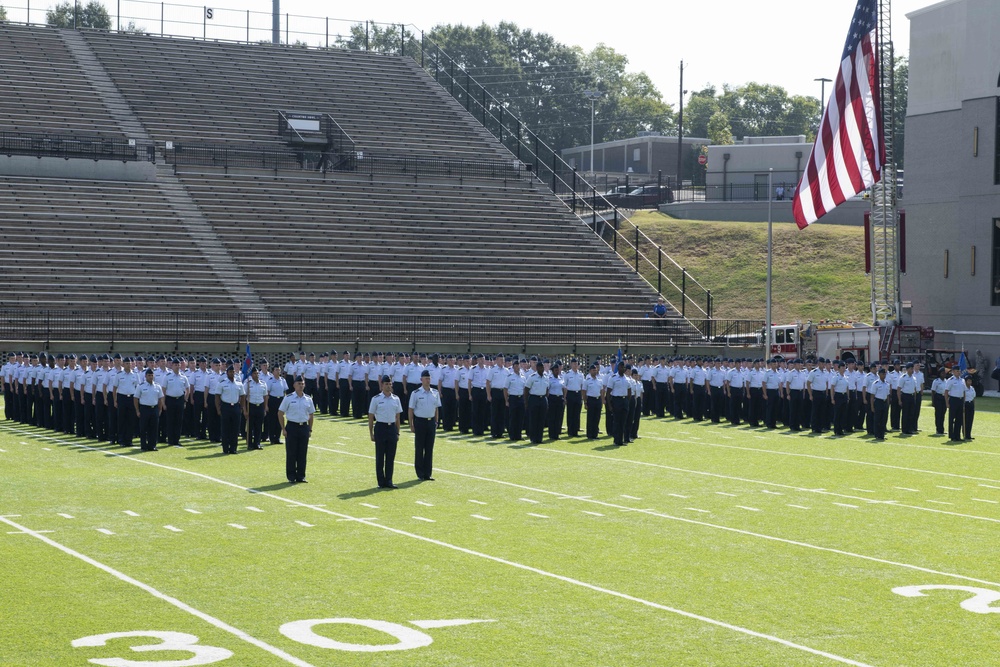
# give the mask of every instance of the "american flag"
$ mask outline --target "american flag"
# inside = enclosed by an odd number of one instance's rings
[[[881,128],[882,119],[879,80],[878,25],[878,0],[859,0],[851,24],[833,91],[805,170],[794,195],[793,212],[798,227],[803,229],[843,202],[879,181],[885,157],[884,139]]]

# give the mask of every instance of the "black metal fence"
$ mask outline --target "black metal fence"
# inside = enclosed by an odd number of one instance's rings
[[[172,342],[176,345],[201,342],[237,345],[244,343],[285,343],[299,348],[308,344],[335,343],[363,349],[386,346],[427,349],[461,346],[471,349],[495,349],[526,350],[543,346],[573,350],[582,346],[631,346],[696,347],[757,346],[763,321],[727,320],[686,320],[681,319],[500,316],[365,315],[340,316],[300,312],[170,312],[2,309],[0,313],[0,340],[13,341],[104,343],[111,347],[124,342]]]
[[[165,152],[166,162],[179,168],[205,166],[226,170],[233,169],[266,170],[277,174],[284,171],[337,172],[352,172],[365,175],[425,177],[434,176],[503,180],[530,180],[530,172],[523,164],[514,161],[488,160],[439,159],[377,154],[361,151],[342,153],[268,146],[249,147],[213,144],[174,143],[173,148]]]
[[[153,144],[123,138],[92,135],[67,135],[43,133],[0,132],[0,153],[9,157],[15,155],[42,157],[78,158],[96,160],[112,160],[126,162],[146,161],[155,163],[156,159],[155,148]]]

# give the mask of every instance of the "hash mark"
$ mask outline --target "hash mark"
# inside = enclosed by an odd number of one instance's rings
[[[710,513],[710,511],[702,509],[694,508],[689,508],[691,507],[687,508],[684,508],[684,509],[701,513]]]
[[[140,515],[130,510],[126,510],[122,513],[124,513],[129,516],[136,517],[140,516]]]
[[[530,516],[538,518],[548,519],[549,517],[545,515],[533,513],[528,512],[527,515]]]
[[[310,528],[315,526],[313,525],[308,523],[300,520],[296,520],[296,523],[304,527]]]
[[[419,516],[413,516],[412,518],[416,520],[433,523],[433,522],[437,522],[435,520]]]
[[[477,514],[472,514],[471,516],[478,519],[483,520],[490,521],[493,519]]]
[[[170,531],[179,533],[184,531],[171,525],[165,525],[164,528]]]
[[[106,535],[113,535],[115,534],[111,531],[107,529],[101,528],[97,528],[96,531]]]
[[[744,506],[735,506],[738,508],[750,511],[757,512],[759,512],[763,510],[756,508]]]
[[[600,513],[589,511],[581,511],[584,513],[592,516],[603,517],[604,515]]]
[[[228,524],[228,525],[234,528],[242,530],[246,530],[246,527],[242,525],[233,523]]]
[[[835,505],[848,508],[852,508],[856,509],[860,507],[859,506],[843,503],[834,502],[831,504]]]

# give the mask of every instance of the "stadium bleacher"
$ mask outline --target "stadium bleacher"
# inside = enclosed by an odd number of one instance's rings
[[[162,164],[164,142],[193,146],[226,145],[291,153],[278,133],[278,110],[330,113],[363,153],[442,162],[515,160],[509,152],[410,58],[366,52],[196,41],[96,31],[65,32],[43,27],[0,24],[0,131],[83,133],[135,136],[137,127],[159,147],[158,183],[129,183],[92,180],[0,177],[0,239],[17,252],[12,268],[2,279],[3,306],[82,307],[243,310],[255,303],[272,312],[321,307],[340,314],[573,315],[589,317],[641,316],[657,295],[546,187],[525,178],[509,180],[450,176],[414,177],[289,169],[236,173],[204,166]],[[245,280],[236,295],[224,286],[226,262]],[[100,93],[110,79],[121,94],[110,113]],[[195,238],[217,238],[219,247],[207,261]]]

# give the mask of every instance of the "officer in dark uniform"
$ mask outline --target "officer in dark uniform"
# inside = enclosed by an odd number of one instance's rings
[[[604,401],[604,383],[598,374],[599,368],[598,363],[592,363],[589,370],[590,374],[584,381],[582,393],[586,408],[586,437],[590,440],[598,439],[602,405]]]
[[[545,375],[544,363],[539,361],[535,366],[535,373],[530,373],[525,382],[525,396],[527,403],[528,424],[527,429],[529,441],[534,444],[542,444],[547,418],[547,396],[549,392],[549,386],[548,379]]]
[[[375,443],[376,475],[378,488],[391,489],[399,488],[393,484],[394,462],[400,430],[400,415],[403,411],[399,397],[392,393],[392,378],[388,375],[383,375],[380,380],[382,391],[370,401],[368,415],[370,439]]]
[[[425,481],[433,481],[432,472],[433,451],[441,403],[440,396],[436,390],[430,386],[430,370],[424,369],[420,375],[421,387],[410,393],[409,402],[409,415],[410,429],[414,436],[414,445],[415,451],[414,466],[418,479]]]
[[[233,454],[237,452],[240,418],[245,409],[245,389],[243,384],[235,381],[235,367],[231,364],[226,367],[226,377],[219,384],[219,393],[216,397],[216,408],[220,421],[220,436],[224,454]]]
[[[133,398],[135,413],[138,419],[141,447],[142,451],[156,451],[159,416],[165,406],[163,390],[159,385],[154,383],[154,369],[146,369],[145,374],[145,380],[136,387],[135,394]]]
[[[246,396],[245,407],[245,417],[247,424],[246,438],[248,451],[262,450],[262,439],[268,407],[268,384],[260,378],[259,369],[253,365],[249,377],[244,383]]]
[[[165,375],[163,390],[165,395],[166,413],[166,424],[167,444],[174,447],[180,447],[180,439],[183,422],[184,411],[190,390],[190,386],[187,377],[180,373],[180,361],[174,357],[171,361],[171,371]]]
[[[304,379],[297,376],[294,380],[294,391],[283,398],[278,410],[278,418],[286,445],[286,477],[290,483],[305,483],[308,448],[314,418],[315,406],[312,398],[304,393]]]
[[[611,409],[615,412],[612,423],[614,446],[626,446],[629,406],[632,392],[630,380],[626,375],[626,366],[625,362],[618,362],[615,375],[609,378],[605,392],[606,396],[610,395]]]

